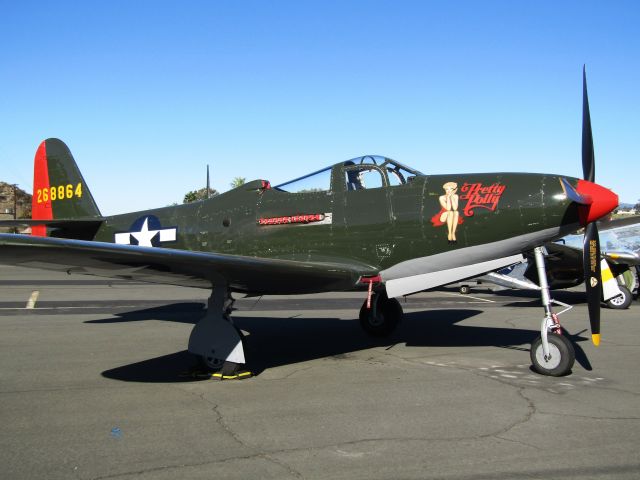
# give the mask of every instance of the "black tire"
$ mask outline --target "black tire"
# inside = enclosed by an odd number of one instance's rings
[[[221,359],[209,359],[202,356],[198,356],[198,360],[199,368],[208,372],[214,372],[224,376],[232,376],[246,368],[245,364],[239,364],[234,362],[219,360]]]
[[[372,299],[372,308],[368,309],[366,299],[361,308],[359,316],[361,326],[369,335],[377,337],[384,337],[390,335],[395,329],[399,323],[403,315],[403,311],[399,302],[394,298],[389,299],[385,292],[375,293]],[[374,301],[376,303],[375,307],[376,315],[373,315],[374,310],[373,305]]]
[[[205,370],[213,372],[214,371],[218,371],[222,369],[225,363],[225,361],[221,359],[211,357],[207,357],[199,355],[197,357],[199,367]]]
[[[619,284],[619,288],[622,293],[619,295],[610,299],[605,302],[608,307],[612,309],[628,309],[632,301],[632,295],[626,286],[620,285]]]
[[[470,293],[470,287],[467,285],[461,285],[459,289],[459,293],[465,295]]]
[[[558,377],[566,375],[570,373],[575,360],[575,351],[571,342],[567,337],[553,333],[548,333],[548,339],[550,350],[550,358],[545,361],[542,343],[542,338],[538,336],[531,345],[530,356],[535,372],[545,375]]]

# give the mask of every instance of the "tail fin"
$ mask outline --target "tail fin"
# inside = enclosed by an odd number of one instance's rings
[[[90,221],[94,219],[98,226],[102,218],[99,210],[82,175],[79,170],[68,147],[60,139],[47,139],[41,143],[36,153],[34,163],[34,186],[32,202],[32,220],[70,220],[69,225],[73,225],[73,220]],[[41,236],[46,236],[46,225],[32,226],[32,235]]]

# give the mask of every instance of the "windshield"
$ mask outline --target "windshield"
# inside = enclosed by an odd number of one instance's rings
[[[273,187],[275,189],[281,191],[292,193],[300,193],[330,191],[331,173],[332,166],[323,169]]]
[[[366,165],[373,165],[386,172],[389,181],[389,185],[393,186],[406,184],[422,173],[414,169],[412,169],[392,159],[377,155],[365,155],[367,156],[357,157],[347,161],[343,165],[349,169],[356,167],[361,167],[356,170],[371,171]],[[291,193],[300,193],[330,191],[331,187],[331,172],[333,167],[330,166],[287,182],[272,187],[276,190]],[[375,179],[375,183],[372,178],[369,184],[373,185],[382,186],[381,180]]]

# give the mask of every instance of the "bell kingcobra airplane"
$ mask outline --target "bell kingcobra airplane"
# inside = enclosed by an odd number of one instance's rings
[[[534,251],[541,279],[546,278],[542,245],[585,227],[583,258],[592,338],[597,346],[600,340],[600,251],[596,221],[618,206],[618,195],[594,182],[595,166],[585,72],[583,71],[582,179],[550,174],[520,173],[458,173],[428,176],[388,158],[368,155],[337,164],[274,187],[267,180],[255,180],[220,195],[198,202],[112,216],[102,216],[67,146],[57,138],[42,141],[35,155],[32,220],[4,221],[3,225],[29,225],[32,235],[0,234],[0,263],[113,278],[211,289],[207,313],[194,327],[187,348],[208,367],[231,377],[247,365],[241,334],[230,318],[233,291],[253,295],[288,294],[360,290],[367,294],[360,312],[360,323],[368,333],[379,336],[390,335],[404,314],[397,298],[483,274],[521,261],[525,252]],[[531,360],[538,373],[557,376],[569,373],[575,358],[573,345],[563,333],[546,285],[540,285],[544,312],[539,336],[531,346]]]

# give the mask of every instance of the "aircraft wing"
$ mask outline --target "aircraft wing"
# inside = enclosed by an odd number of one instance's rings
[[[624,218],[625,217],[606,221],[599,221],[598,226],[599,230],[604,231],[614,229],[618,229],[628,227],[633,227],[640,224],[640,216],[631,216]]]
[[[506,288],[534,290],[540,290],[540,287],[529,279],[525,277],[525,273],[529,266],[527,262],[517,264],[509,273],[491,272],[479,278],[483,283],[489,282]]]
[[[640,264],[640,254],[627,249],[618,242],[613,248],[602,247],[601,255],[609,262],[613,264],[622,264],[631,266]],[[577,265],[577,269],[581,271],[581,260],[582,250],[572,245],[564,245],[560,243],[550,243],[545,245],[551,255],[550,261],[561,260],[566,256],[566,262]]]
[[[620,264],[632,266],[636,265],[640,265],[640,254],[633,252],[620,250],[622,251],[609,251],[603,252],[604,257],[611,263],[616,264]]]
[[[8,234],[0,234],[0,263],[12,265],[152,283],[159,283],[191,287],[210,288],[215,284],[226,283],[232,291],[260,294],[286,294],[346,290],[353,289],[362,275],[376,275],[377,271],[368,266],[351,262],[334,261],[312,262],[262,258],[161,248],[125,245],[90,241]]]

